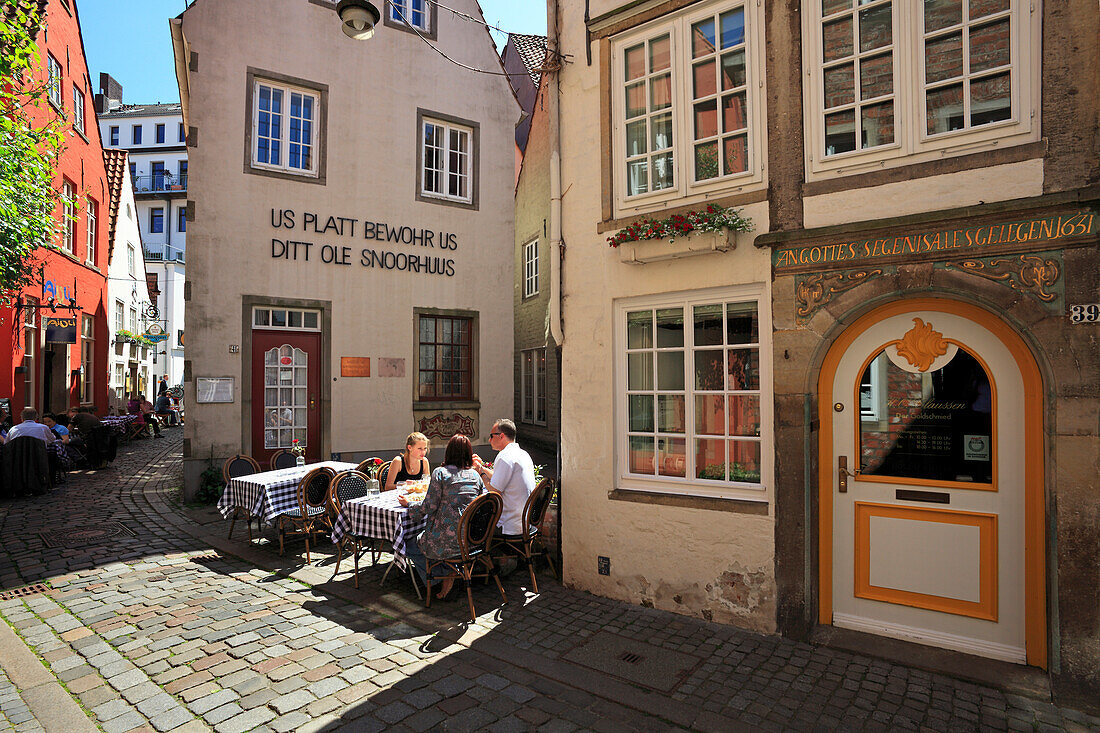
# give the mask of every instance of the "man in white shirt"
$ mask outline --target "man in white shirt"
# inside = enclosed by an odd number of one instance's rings
[[[494,423],[489,435],[491,447],[498,452],[492,468],[486,467],[479,457],[475,456],[475,468],[492,490],[502,495],[503,509],[498,527],[502,535],[519,535],[524,533],[522,513],[527,500],[535,487],[534,465],[530,455],[515,442],[517,434],[515,423],[508,419],[500,419]]]
[[[8,433],[8,442],[17,437],[26,436],[36,437],[42,440],[47,444],[52,443],[58,439],[55,434],[46,426],[37,422],[38,414],[36,410],[30,406],[22,410],[21,414],[22,422],[18,425],[13,427]]]

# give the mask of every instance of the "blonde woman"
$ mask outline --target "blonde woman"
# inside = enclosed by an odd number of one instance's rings
[[[394,458],[387,473],[386,484],[383,490],[388,491],[396,488],[396,482],[421,480],[430,476],[430,464],[426,457],[429,447],[429,442],[427,437],[421,433],[415,432],[407,436],[406,447],[402,454]]]

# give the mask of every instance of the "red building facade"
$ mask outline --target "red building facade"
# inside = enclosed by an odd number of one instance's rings
[[[48,99],[32,112],[36,124],[62,117],[65,140],[53,185],[62,194],[54,215],[62,223],[53,247],[39,249],[28,263],[34,281],[0,310],[0,398],[6,398],[16,423],[20,409],[30,405],[42,412],[61,412],[78,405],[94,405],[101,410],[106,405],[108,378],[106,366],[109,334],[106,305],[109,190],[95,115],[92,83],[89,76],[75,0],[47,0],[44,22],[36,37],[41,62],[34,83],[49,82]]]

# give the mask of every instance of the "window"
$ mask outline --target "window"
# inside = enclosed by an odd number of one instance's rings
[[[524,263],[524,297],[530,297],[539,293],[539,270],[538,241],[537,239],[524,245],[523,249]]]
[[[442,316],[419,314],[418,399],[422,401],[467,400],[473,398],[471,354],[473,319],[469,317]]]
[[[93,379],[94,347],[94,318],[90,315],[82,314],[81,364],[82,369],[80,393],[82,402],[89,403],[94,401],[92,389]]]
[[[129,311],[129,330],[133,333],[138,334],[138,314],[136,308],[130,306]]]
[[[164,210],[162,207],[150,208],[150,224],[149,228],[151,233],[163,233],[164,229]]]
[[[157,123],[155,126],[155,142],[158,144],[163,144],[165,141],[165,136],[166,128],[165,124],[161,123]]]
[[[75,129],[84,135],[85,129],[84,95],[82,91],[75,84],[73,87],[73,122]]]
[[[116,397],[122,400],[126,392],[125,389],[125,382],[126,378],[124,365],[120,363],[116,363],[114,367],[114,386]]]
[[[115,304],[114,322],[115,326],[115,331],[117,332],[125,329],[125,304],[120,300],[116,299]]]
[[[178,167],[179,182],[185,190],[187,186],[188,162],[185,160],[179,162]]]
[[[473,161],[476,154],[476,128],[464,126],[447,121],[423,117],[421,121],[421,146],[420,152],[421,169],[419,195],[429,199],[443,199],[465,204],[472,204],[476,183],[473,179]]]
[[[34,406],[34,384],[36,373],[35,357],[37,352],[38,335],[37,326],[37,320],[39,299],[27,296],[25,300],[25,305],[23,317],[24,335],[23,343],[24,351],[23,365],[25,369],[24,380],[25,389],[24,396],[24,406]]]
[[[615,131],[613,166],[617,206],[629,209],[676,197],[702,196],[716,189],[740,190],[749,185],[763,186],[763,59],[762,22],[758,3],[708,3],[704,8],[682,13],[659,25],[629,32],[614,40],[612,59],[612,90]]]
[[[163,161],[153,161],[151,164],[151,179],[153,190],[161,191],[166,189],[166,173]]]
[[[430,0],[386,0],[389,8],[388,20],[395,24],[417,29],[424,32],[431,32],[431,17],[429,12]]]
[[[546,348],[521,351],[521,422],[545,425],[547,421],[546,400]]]
[[[186,142],[186,137],[184,125],[181,121],[178,125],[178,140],[181,144]]]
[[[278,85],[264,81],[256,81],[255,86],[252,137],[253,141],[252,164],[257,167],[308,175],[317,173],[317,140],[315,123],[318,117],[319,94],[286,85]]]
[[[767,336],[767,325],[761,326],[761,309],[767,306],[758,289],[750,294],[721,297],[667,297],[657,302],[617,306],[618,378],[616,417],[620,482],[638,488],[760,498],[769,475],[770,398],[770,384],[761,359],[761,338]]]
[[[137,167],[136,163],[132,162],[129,165],[131,179],[136,179],[137,175]]]
[[[109,146],[117,146],[120,144],[119,139],[119,128],[116,124],[115,126],[110,126],[109,131]]]
[[[127,248],[127,265],[129,274],[136,277],[136,251],[134,245],[128,243]]]
[[[186,207],[179,207],[177,210],[177,232],[186,233]]]
[[[811,173],[855,169],[893,158],[902,164],[970,150],[973,145],[1018,136],[1021,143],[1039,132],[1032,118],[1037,109],[1038,85],[1030,61],[1038,52],[1037,17],[1022,0],[926,0],[920,3],[901,3],[896,0],[823,0],[808,4],[805,55],[808,78],[807,154]]]
[[[319,330],[320,311],[307,310],[272,308],[254,308],[253,323],[254,328],[273,328],[283,330],[309,330],[314,331]],[[182,336],[180,342],[182,346]]]
[[[62,245],[65,250],[70,252],[74,252],[74,243],[73,239],[75,222],[75,195],[73,185],[65,180],[62,187],[63,228],[62,233]]]
[[[60,63],[51,55],[47,53],[48,81],[48,99],[54,106],[60,109],[62,106],[62,71]]]
[[[142,125],[138,124],[132,126],[132,145],[140,145],[142,142]]]
[[[87,225],[87,262],[95,266],[97,235],[97,206],[96,202],[89,198],[86,204],[87,209],[86,213]]]

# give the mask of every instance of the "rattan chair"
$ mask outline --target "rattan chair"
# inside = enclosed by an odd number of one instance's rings
[[[231,479],[261,472],[261,468],[257,461],[247,455],[237,454],[227,459],[223,465],[223,480],[227,486]],[[249,542],[252,542],[251,525],[252,517],[248,510],[242,507],[236,507],[234,513],[228,533],[230,539],[238,516],[243,510],[246,520],[246,525],[248,530]]]
[[[427,574],[426,606],[430,608],[432,580],[464,580],[472,622],[476,622],[476,614],[473,602],[471,585],[473,578],[493,578],[504,601],[507,599],[496,569],[489,554],[489,547],[503,507],[501,495],[495,492],[487,492],[477,498],[467,506],[461,517],[458,530],[460,546],[460,556],[451,558],[426,558]],[[480,566],[484,566],[484,572],[474,572]],[[445,570],[443,575],[435,574],[438,569]]]
[[[289,449],[281,449],[272,454],[269,463],[269,470],[275,470],[290,468],[296,466],[297,457]]]
[[[375,474],[379,481],[381,491],[386,491],[386,483],[389,471],[393,461],[391,460],[377,467],[376,474]]]
[[[360,472],[369,478],[375,478],[378,471],[386,465],[377,457],[372,457],[364,460],[356,467],[356,471]]]
[[[369,491],[369,476],[358,470],[341,472],[333,479],[330,489],[329,502],[334,514],[338,515],[344,503],[351,499],[367,496]],[[359,588],[359,557],[365,543],[377,562],[377,540],[372,538],[359,536],[348,532],[344,536],[339,545],[334,576],[338,574],[345,543],[350,542],[354,545],[353,555],[355,566],[355,587]]]
[[[325,531],[332,533],[332,523],[328,513],[329,503],[329,487],[336,472],[330,467],[320,467],[310,471],[299,481],[297,489],[298,507],[279,514],[276,518],[280,541],[280,556],[284,551],[284,542],[288,524],[292,528],[290,534],[301,534],[305,535],[306,561],[310,564],[310,554],[309,537],[313,534]]]
[[[491,547],[491,553],[494,558],[507,554],[523,558],[527,565],[532,583],[532,588],[535,593],[539,592],[534,570],[533,559],[541,555],[546,558],[548,565],[557,576],[549,550],[545,546],[540,550],[534,552],[533,547],[536,540],[541,540],[540,529],[554,492],[554,481],[548,477],[539,482],[526,501],[522,515],[523,533],[516,535],[495,535]]]

